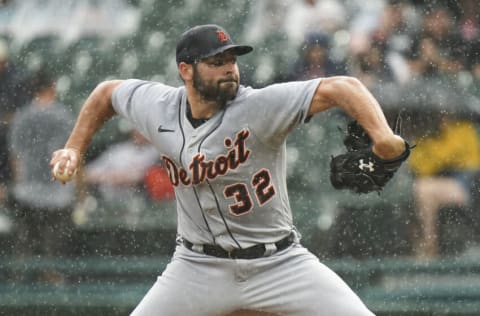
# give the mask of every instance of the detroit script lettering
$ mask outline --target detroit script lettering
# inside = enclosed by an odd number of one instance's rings
[[[195,155],[188,167],[190,174],[182,167],[175,164],[175,162],[165,155],[162,155],[162,159],[165,165],[169,175],[171,183],[176,187],[180,184],[187,185],[195,185],[200,183],[207,179],[213,180],[218,176],[224,175],[230,170],[234,170],[248,159],[251,151],[245,147],[246,140],[250,134],[250,130],[244,129],[236,134],[236,138],[232,141],[232,139],[227,137],[224,141],[225,148],[230,149],[225,155],[220,155],[212,160],[205,160],[205,155],[201,153]]]

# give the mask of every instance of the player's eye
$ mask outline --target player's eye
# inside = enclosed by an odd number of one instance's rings
[[[212,67],[221,67],[229,63],[234,64],[236,63],[236,57],[234,56],[226,58],[217,58],[210,60],[206,60],[203,62]]]
[[[224,65],[225,63],[225,61],[223,60],[214,60],[210,65],[217,67],[220,67]]]

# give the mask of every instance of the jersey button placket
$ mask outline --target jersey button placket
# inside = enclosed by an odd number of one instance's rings
[[[196,150],[194,142],[190,142],[192,143],[189,143],[188,148],[187,150],[189,154],[193,156],[194,153],[196,153]]]

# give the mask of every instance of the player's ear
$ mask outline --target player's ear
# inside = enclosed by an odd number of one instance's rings
[[[188,64],[184,62],[181,62],[178,66],[179,73],[181,77],[184,81],[188,81],[192,80],[193,76],[193,66],[192,64]]]

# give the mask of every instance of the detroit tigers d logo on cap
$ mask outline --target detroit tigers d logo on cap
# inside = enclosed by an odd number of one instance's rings
[[[196,61],[210,57],[228,50],[237,55],[243,55],[251,52],[253,48],[247,45],[238,45],[233,42],[226,30],[219,26],[214,24],[208,24],[206,25],[199,25],[191,28],[182,34],[177,44],[176,51],[176,61],[178,65],[181,62],[192,63]]]
[[[223,31],[221,30],[217,30],[219,31],[216,31],[218,38],[221,43],[227,42],[229,39],[228,35]]]

